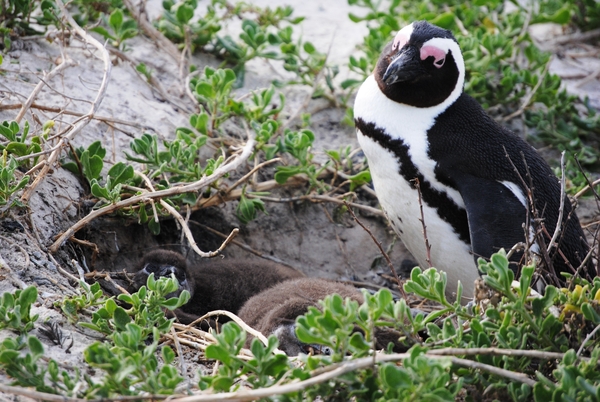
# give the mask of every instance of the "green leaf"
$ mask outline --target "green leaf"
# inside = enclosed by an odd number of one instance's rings
[[[18,358],[19,354],[19,352],[15,350],[4,350],[0,352],[0,363],[3,363],[7,365],[12,363]]]
[[[116,328],[121,331],[125,330],[127,324],[133,321],[132,320],[131,318],[123,308],[119,306],[117,306],[117,307],[114,311],[114,320]]]
[[[218,360],[226,364],[230,363],[231,357],[228,350],[223,347],[219,345],[211,344],[206,349],[206,358]]]
[[[109,39],[113,40],[117,39],[110,33],[109,33],[107,29],[101,26],[97,26],[95,27],[90,29],[90,30],[99,34],[105,38],[105,39]]]
[[[173,350],[168,346],[163,346],[161,350],[161,353],[164,363],[168,365],[172,363],[175,357],[175,354]]]
[[[82,165],[83,171],[84,176],[90,181],[93,179],[98,179],[103,167],[103,163],[102,158],[98,155],[92,155],[87,149],[81,156],[80,160]]]
[[[301,173],[299,167],[293,166],[277,166],[276,168],[277,170],[274,176],[275,179],[278,184],[285,184],[287,180],[297,174]]]
[[[118,31],[121,26],[122,26],[124,17],[123,12],[120,8],[116,8],[111,14],[109,18],[109,23],[114,30]]]
[[[211,84],[207,82],[201,82],[196,85],[196,86],[195,90],[197,94],[207,99],[211,99],[215,98],[216,94],[216,93]]]
[[[105,188],[99,185],[96,179],[94,179],[91,184],[91,192],[94,197],[98,198],[102,198],[108,200],[110,200],[110,192]]]
[[[25,144],[20,142],[10,142],[6,147],[7,152],[14,154],[18,156],[23,156],[28,154],[28,145]]]
[[[313,54],[316,50],[314,46],[309,42],[305,42],[303,47],[305,52],[306,52],[309,54]]]
[[[219,375],[214,378],[212,382],[212,386],[215,390],[220,391],[229,391],[233,384],[233,379],[229,377]],[[207,347],[207,351],[208,353],[208,349]]]
[[[127,182],[133,178],[134,174],[134,170],[132,166],[126,165],[122,162],[117,162],[108,172],[108,176],[110,176],[112,180],[112,184],[113,188],[118,184],[122,184]]]
[[[194,14],[194,9],[184,3],[182,3],[177,7],[176,14],[177,21],[183,24],[187,24],[190,21]]]
[[[40,356],[44,354],[44,350],[43,346],[41,342],[37,337],[33,336],[28,336],[27,341],[28,346],[34,356]]]
[[[65,169],[76,175],[78,175],[82,173],[79,171],[79,167],[76,162],[66,162],[61,164],[61,166]]]
[[[4,136],[6,138],[10,141],[16,141],[16,133],[12,133],[14,132],[7,126],[7,122],[2,123],[4,124],[0,124],[0,135]]]
[[[381,379],[387,388],[397,388],[405,386],[412,383],[412,381],[409,375],[403,369],[399,368],[394,365],[389,363],[386,363],[381,366],[380,371]]]
[[[454,25],[455,16],[454,13],[450,12],[446,12],[436,16],[436,17],[429,21],[433,24],[438,26],[442,28],[449,29]]]
[[[87,149],[91,157],[92,156],[96,155],[103,159],[106,155],[106,149],[102,146],[102,142],[100,141],[96,141],[90,145]]]
[[[154,218],[155,217],[150,217],[150,219],[148,221],[148,227],[153,235],[159,235],[160,233],[161,228],[160,227],[160,222],[156,222]]]
[[[20,292],[19,299],[19,304],[24,305],[32,305],[37,299],[38,294],[37,290],[35,286],[30,286]]]
[[[581,309],[584,316],[587,320],[593,322],[594,324],[595,325],[600,324],[600,313],[599,315],[593,307],[592,307],[590,303],[584,303],[581,305]]]

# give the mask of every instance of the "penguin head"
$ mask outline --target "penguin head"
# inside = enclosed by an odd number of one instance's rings
[[[146,284],[148,276],[153,272],[155,279],[174,275],[180,285],[177,290],[167,295],[167,298],[179,296],[183,290],[188,290],[192,296],[194,287],[192,283],[193,279],[188,277],[186,260],[181,254],[167,250],[156,250],[147,254],[142,260],[133,279],[135,290]]]
[[[381,91],[389,98],[399,103],[421,108],[433,107],[443,103],[449,105],[455,101],[462,93],[465,76],[464,61],[458,43],[450,31],[440,28],[425,21],[417,21],[405,27],[398,32],[393,41],[386,46],[379,59],[375,69],[375,78]]]

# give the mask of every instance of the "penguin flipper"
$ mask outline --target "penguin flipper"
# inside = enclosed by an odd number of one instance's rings
[[[467,214],[472,250],[476,261],[480,256],[487,259],[501,248],[508,250],[517,243],[525,241],[529,235],[529,230],[524,228],[527,214],[527,200],[517,185],[510,183],[478,177],[461,172],[459,177],[453,177],[464,202]],[[520,258],[520,253],[516,257]]]

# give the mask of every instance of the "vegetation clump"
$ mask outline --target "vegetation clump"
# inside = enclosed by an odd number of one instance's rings
[[[355,75],[338,84],[339,67],[329,64],[328,55],[298,35],[297,28],[304,18],[294,16],[292,7],[261,8],[251,4],[213,0],[200,11],[196,0],[164,1],[161,17],[150,27],[126,1],[73,1],[67,6],[60,0],[4,0],[0,9],[1,50],[7,52],[25,36],[84,27],[105,39],[113,57],[126,57],[132,37],[150,31],[168,39],[181,59],[186,93],[193,105],[187,124],[165,138],[145,131],[131,140],[123,162],[110,163],[105,159],[107,145],[98,140],[85,147],[67,147],[68,143],[95,113],[84,116],[64,132],[53,135],[55,121],[47,120],[35,134],[21,115],[0,124],[0,203],[2,215],[26,205],[30,193],[55,162],[81,178],[94,205],[91,213],[57,239],[49,250],[55,251],[78,230],[101,215],[116,214],[160,234],[162,218],[173,217],[187,227],[183,214],[227,202],[237,202],[236,215],[243,226],[266,212],[271,192],[286,186],[299,186],[307,199],[337,202],[342,213],[348,208],[368,208],[360,203],[343,204],[369,192],[370,175],[367,166],[350,146],[316,155],[309,116],[304,108],[287,116],[285,86],[302,86],[311,98],[322,98],[351,115],[350,99],[364,78],[370,74],[383,47],[403,24],[423,18],[454,32],[462,47],[467,68],[466,91],[505,121],[521,117],[535,139],[569,153],[565,172],[570,181],[566,190],[574,194],[589,184],[584,170],[598,167],[599,112],[562,89],[559,77],[548,72],[551,55],[537,48],[527,28],[546,21],[587,30],[599,28],[599,2],[544,0],[532,5],[494,0],[348,1],[358,11],[348,17],[368,26],[369,32],[346,67]],[[571,276],[568,288],[546,287],[543,297],[530,294],[535,265],[521,266],[518,286],[503,250],[487,261],[479,260],[483,284],[493,296],[469,306],[447,300],[445,273],[416,267],[402,289],[438,307],[427,313],[411,309],[408,300],[394,300],[390,290],[364,294],[364,305],[333,295],[296,320],[296,335],[304,344],[324,346],[331,353],[290,358],[277,351],[277,338],[254,339],[249,350],[244,349],[247,329],[235,322],[226,323],[218,334],[202,333],[174,323],[164,315],[189,301],[189,293],[165,299],[178,286],[174,278],[155,281],[153,277],[136,293],[108,299],[98,285],[81,281],[78,295],[60,300],[55,305],[69,320],[104,337],[84,350],[85,365],[102,373],[100,379],[46,357],[42,343],[31,333],[39,319],[31,310],[38,297],[36,287],[4,293],[0,299],[0,328],[14,333],[0,342],[0,367],[19,387],[30,387],[44,394],[58,394],[68,398],[113,398],[123,395],[154,399],[186,392],[186,372],[175,361],[183,346],[200,349],[213,368],[200,374],[196,386],[205,392],[278,400],[430,400],[479,399],[555,401],[600,399],[599,373],[600,278],[591,282]],[[254,60],[268,61],[286,71],[266,87],[242,95],[236,90],[244,85],[247,65]],[[397,331],[410,349],[404,354],[373,350],[374,331],[382,326]],[[217,67],[189,65],[189,54],[201,51],[215,56]],[[156,74],[141,62],[133,66],[151,86]],[[237,38],[222,32],[237,20],[241,27]],[[217,255],[199,250],[190,234],[184,230],[190,244],[199,255]],[[268,166],[273,167],[259,179],[257,172]],[[85,30],[77,35],[92,43]]]

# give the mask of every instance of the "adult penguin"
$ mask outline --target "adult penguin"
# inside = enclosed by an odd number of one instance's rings
[[[480,275],[476,263],[478,257],[488,258],[501,248],[509,249],[519,242],[528,241],[532,243],[532,251],[539,251],[543,241],[547,243],[557,227],[561,201],[560,184],[547,163],[530,145],[493,120],[474,99],[464,93],[465,70],[464,61],[458,43],[451,32],[424,21],[418,21],[404,27],[384,49],[373,73],[362,85],[357,95],[354,107],[355,122],[359,142],[368,160],[375,190],[381,205],[397,234],[422,267],[427,268],[429,264],[446,272],[448,280],[447,292],[455,291],[459,279],[464,287],[463,295],[472,296],[474,280]],[[588,253],[589,247],[569,200],[565,198],[557,247],[551,248],[549,265],[545,275],[538,277],[536,288],[541,289],[555,277],[563,279],[559,272],[575,273]],[[534,217],[541,218],[547,232],[537,233],[538,227],[532,224]],[[431,249],[427,250],[421,219],[421,206]],[[585,276],[596,276],[589,263],[579,272]],[[512,259],[517,261],[520,257],[517,253]]]

